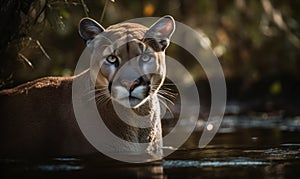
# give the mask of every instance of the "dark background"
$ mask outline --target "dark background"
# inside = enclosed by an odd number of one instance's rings
[[[227,84],[228,105],[227,113],[244,114],[293,116],[300,114],[299,106],[300,102],[300,74],[299,70],[300,64],[300,1],[288,0],[283,1],[277,0],[260,0],[254,1],[236,0],[118,0],[65,0],[1,0],[0,5],[0,89],[9,88],[34,79],[45,76],[71,76],[81,53],[86,46],[78,34],[78,23],[81,18],[88,16],[98,21],[105,27],[129,19],[148,16],[158,17],[168,14],[173,16],[176,20],[185,24],[198,31],[218,57],[223,68]],[[195,68],[192,61],[186,61],[184,52],[175,53],[176,46],[172,45],[166,52],[188,67],[199,87],[200,95],[203,104],[209,106],[210,96],[209,85],[205,74],[200,67]],[[105,15],[101,18],[103,11]]]

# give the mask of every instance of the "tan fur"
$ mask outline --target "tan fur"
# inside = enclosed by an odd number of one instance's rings
[[[1,126],[0,135],[1,146],[0,149],[0,155],[66,155],[64,154],[73,155],[95,152],[95,150],[86,140],[79,129],[73,113],[71,94],[72,84],[73,77],[64,78],[62,77],[50,77],[40,79],[24,84],[12,89],[0,91]]]

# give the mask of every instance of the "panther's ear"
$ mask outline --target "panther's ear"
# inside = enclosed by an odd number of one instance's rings
[[[162,51],[166,49],[169,44],[170,40],[171,37],[175,30],[175,22],[172,16],[171,16],[168,15],[161,18],[152,25],[146,33],[144,39],[154,39],[159,43],[160,49]]]
[[[101,25],[94,20],[90,18],[82,18],[79,24],[79,33],[82,38],[88,43],[90,41],[97,35],[105,30]]]

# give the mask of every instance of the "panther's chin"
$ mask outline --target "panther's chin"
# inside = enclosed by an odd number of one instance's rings
[[[136,108],[142,105],[142,103],[144,103],[143,101],[145,100],[141,99],[135,97],[129,96],[130,97],[126,97],[121,99],[115,99],[116,102],[124,106],[124,107],[131,108]]]
[[[132,108],[136,107],[135,106],[139,105],[140,102],[141,104],[142,100],[141,99],[133,97],[129,97],[128,100],[129,103]]]

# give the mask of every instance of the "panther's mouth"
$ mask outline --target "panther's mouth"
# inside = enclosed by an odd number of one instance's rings
[[[133,81],[119,80],[121,82],[114,84],[110,83],[108,87],[111,95],[111,98],[124,106],[132,108],[136,108],[142,104],[147,100],[151,90],[150,89],[151,85],[150,80],[146,80],[142,77],[139,77],[139,78]]]
[[[139,103],[144,103],[149,95],[148,93],[146,94],[144,94],[143,97],[139,96],[134,96],[131,94],[128,95],[130,96],[126,96],[118,99],[115,99],[120,103],[127,107],[136,108],[142,104]]]

